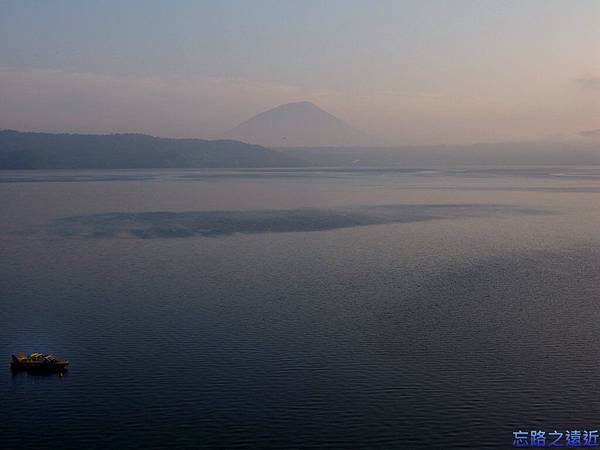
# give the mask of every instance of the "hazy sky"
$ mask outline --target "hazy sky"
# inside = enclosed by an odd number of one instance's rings
[[[138,132],[175,137],[214,137],[252,115],[282,103],[303,100],[311,101],[355,126],[391,144],[475,142],[570,137],[580,131],[600,129],[600,0],[536,0],[296,1],[222,1],[172,0],[166,1],[0,0],[0,128],[27,130],[81,132]]]

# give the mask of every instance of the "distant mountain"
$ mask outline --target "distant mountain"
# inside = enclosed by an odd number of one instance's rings
[[[303,164],[295,158],[270,149],[231,140],[168,139],[139,134],[90,135],[76,134],[57,134],[22,132],[4,129],[0,134],[0,170],[13,169],[111,168],[213,168],[297,166]]]
[[[370,146],[377,145],[376,140],[367,134],[354,128],[340,119],[327,112],[310,102],[299,102],[280,105],[270,110],[259,114],[242,123],[226,133],[226,137],[270,147],[323,146]]]
[[[463,145],[433,145],[390,147],[298,147],[292,148],[288,147],[274,148],[280,151],[313,166],[390,166],[423,167],[490,165],[600,165],[600,143],[592,139],[588,141],[578,140],[559,142],[506,142]]]

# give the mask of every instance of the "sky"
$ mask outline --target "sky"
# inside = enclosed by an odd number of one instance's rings
[[[600,0],[392,0],[264,1],[132,0],[128,1],[56,0],[0,0],[0,127],[29,131],[102,133],[137,132],[170,137],[215,138],[255,114],[287,102],[310,101],[389,145],[440,144],[557,139],[598,139],[600,126]]]

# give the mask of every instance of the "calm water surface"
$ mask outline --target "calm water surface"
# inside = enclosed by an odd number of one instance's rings
[[[102,171],[0,172],[0,357],[7,364],[0,372],[0,448],[25,448],[81,448],[511,448],[513,430],[587,430],[600,428],[600,167],[511,167],[440,170],[347,169],[246,171]],[[41,351],[67,357],[73,366],[65,377],[12,374],[8,367],[11,353]]]

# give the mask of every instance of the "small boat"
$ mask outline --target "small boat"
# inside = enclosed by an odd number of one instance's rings
[[[58,360],[52,355],[45,355],[41,353],[35,352],[27,356],[21,351],[17,356],[12,355],[11,369],[18,371],[45,372],[62,372],[66,370],[69,362],[65,360]]]

